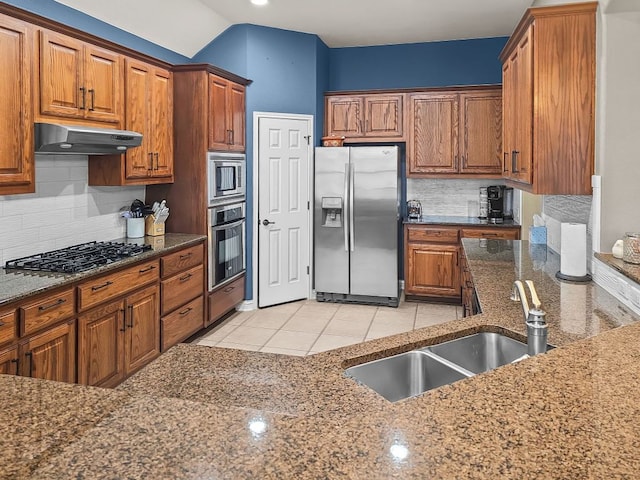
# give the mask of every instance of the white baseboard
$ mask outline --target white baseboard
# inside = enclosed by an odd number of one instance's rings
[[[237,311],[249,311],[256,310],[257,307],[253,299],[249,300],[245,300],[239,305],[236,308]]]

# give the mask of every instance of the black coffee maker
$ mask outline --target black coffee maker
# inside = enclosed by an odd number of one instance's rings
[[[504,223],[504,219],[513,219],[513,189],[500,185],[495,186],[487,186],[487,200],[488,206],[487,219],[489,223],[498,224]]]

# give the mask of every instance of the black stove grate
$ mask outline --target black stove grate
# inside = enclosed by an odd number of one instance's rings
[[[36,271],[43,271],[63,273],[78,273],[116,262],[123,259],[138,255],[153,248],[149,245],[141,245],[113,242],[99,242],[93,241],[52,251],[7,261],[4,269],[18,269]]]

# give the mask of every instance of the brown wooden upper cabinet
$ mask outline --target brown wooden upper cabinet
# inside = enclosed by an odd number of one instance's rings
[[[173,100],[172,75],[169,71],[132,59],[126,59],[126,96],[127,100],[126,123],[126,129],[143,133],[143,142],[140,148],[134,148],[126,152],[126,179],[158,179],[166,181],[163,177],[173,177]]]
[[[34,146],[33,131],[33,108],[31,83],[33,56],[33,38],[32,29],[28,24],[4,15],[0,15],[0,92],[0,128],[1,133],[0,150],[0,195],[35,192]]]
[[[395,141],[403,141],[403,123],[404,117],[403,112],[404,94],[369,94],[365,95],[326,95],[325,100],[325,136],[344,136],[346,142],[355,141],[387,139]]]
[[[122,56],[71,37],[47,30],[39,30],[39,106],[35,117],[50,118],[60,118],[112,124],[115,128],[121,126],[124,111],[123,66]]]
[[[241,85],[213,74],[209,74],[209,111],[212,118],[209,124],[209,137],[208,146],[209,150],[245,152],[245,87]]]
[[[507,184],[536,194],[563,194],[578,195],[591,194],[591,177],[594,170],[595,104],[595,16],[597,2],[535,8],[528,10],[500,55],[503,66],[503,139],[503,175],[507,180]]]
[[[500,88],[494,88],[447,91],[425,91],[408,94],[408,114],[409,132],[407,136],[407,154],[408,176],[416,177],[481,175],[490,178],[500,177],[502,164],[502,113],[501,108],[502,96]]]
[[[174,164],[173,133],[173,79],[171,71],[127,57],[125,73],[125,96],[127,105],[125,125],[126,129],[142,133],[143,137],[141,146],[129,150],[123,155],[117,155],[90,157],[89,164],[89,185],[123,185],[173,183]]]

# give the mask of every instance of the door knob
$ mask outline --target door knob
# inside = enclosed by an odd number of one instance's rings
[[[264,226],[268,226],[270,224],[275,224],[275,222],[270,222],[269,220],[265,219],[262,222],[262,223]]]

